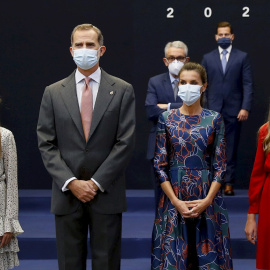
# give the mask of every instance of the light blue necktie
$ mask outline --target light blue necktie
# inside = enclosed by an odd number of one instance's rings
[[[226,54],[229,52],[227,50],[223,50],[222,52],[223,56],[222,54],[222,60],[221,61],[222,63],[223,73],[225,73],[227,63]]]
[[[176,102],[177,95],[179,90],[178,88],[178,84],[179,84],[178,80],[174,80],[173,84],[174,83],[173,91],[174,93],[174,98]]]

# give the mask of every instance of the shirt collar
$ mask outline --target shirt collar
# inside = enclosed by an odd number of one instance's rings
[[[175,80],[179,81],[179,78],[174,78],[169,72],[169,76],[170,78],[171,84],[173,84]]]
[[[226,49],[228,53],[229,54],[230,54],[232,49],[232,45],[231,45]],[[221,54],[222,53],[224,49],[219,46],[218,45],[219,54]]]
[[[101,70],[99,66],[98,69],[88,77],[92,78],[91,79],[98,83],[100,83],[101,75]],[[85,75],[84,75],[77,69],[76,68],[75,76],[75,80],[76,84],[77,84],[82,81],[85,77]]]

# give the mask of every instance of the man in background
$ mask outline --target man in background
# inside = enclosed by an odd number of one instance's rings
[[[232,44],[235,37],[233,31],[232,26],[227,22],[220,22],[217,26],[217,31],[215,37],[218,47],[218,48],[208,53],[203,56],[202,64],[206,70],[208,78],[208,86],[206,92],[207,107],[210,109],[221,113],[224,119],[225,125],[225,132],[227,144],[226,154],[227,158],[227,170],[225,180],[224,195],[234,195],[234,191],[233,186],[235,182],[236,153],[239,140],[241,123],[248,119],[253,97],[253,85],[251,69],[249,58],[247,53],[241,51],[233,47]]]
[[[149,120],[153,123],[150,133],[148,141],[147,155],[147,159],[152,160],[155,152],[156,132],[158,118],[160,114],[167,110],[174,109],[178,108],[182,106],[182,101],[178,95],[178,89],[179,77],[178,77],[180,70],[184,64],[189,61],[188,52],[188,48],[186,44],[181,41],[174,41],[167,43],[164,50],[165,56],[163,59],[164,64],[168,69],[168,71],[150,78],[148,85],[147,94],[145,104],[147,116]],[[159,183],[155,183],[156,201],[157,203],[158,199],[158,193],[157,187],[159,187]]]
[[[86,270],[88,229],[90,229],[90,241],[93,270],[120,270],[122,212],[126,210],[125,181],[125,170],[132,153],[134,145],[135,117],[135,104],[133,87],[125,81],[110,75],[99,67],[99,61],[107,49],[103,44],[103,35],[98,28],[90,24],[83,24],[75,27],[72,33],[70,52],[77,67],[75,71],[65,79],[46,87],[41,104],[37,130],[39,147],[44,164],[53,179],[51,210],[55,215],[58,262],[60,270]]]
[[[178,108],[182,106],[182,101],[178,95],[177,96],[179,79],[178,75],[180,70],[184,63],[189,61],[188,53],[188,49],[185,43],[181,41],[174,41],[166,44],[164,51],[166,56],[163,59],[165,66],[168,67],[168,71],[159,75],[150,78],[148,85],[147,94],[145,104],[147,116],[150,121],[152,121],[153,125],[150,134],[148,143],[147,156],[148,159],[152,159],[154,157],[156,136],[156,125],[160,114],[167,110]]]

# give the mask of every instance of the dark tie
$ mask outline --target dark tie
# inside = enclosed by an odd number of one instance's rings
[[[174,84],[173,90],[174,94],[174,98],[176,102],[177,95],[179,90],[178,85],[179,81],[178,83],[178,80],[176,80],[173,82]]]
[[[222,53],[222,58],[221,62],[222,62],[223,73],[225,73],[227,63],[226,54],[229,52],[227,50],[223,50]]]
[[[93,108],[93,97],[92,90],[89,84],[91,78],[86,77],[85,79],[84,77],[85,84],[83,88],[81,100],[81,116],[83,129],[86,141],[88,140],[91,124],[92,120]]]

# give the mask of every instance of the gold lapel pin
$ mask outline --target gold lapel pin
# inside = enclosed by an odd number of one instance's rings
[[[113,95],[114,92],[112,91],[111,90],[110,95]]]

